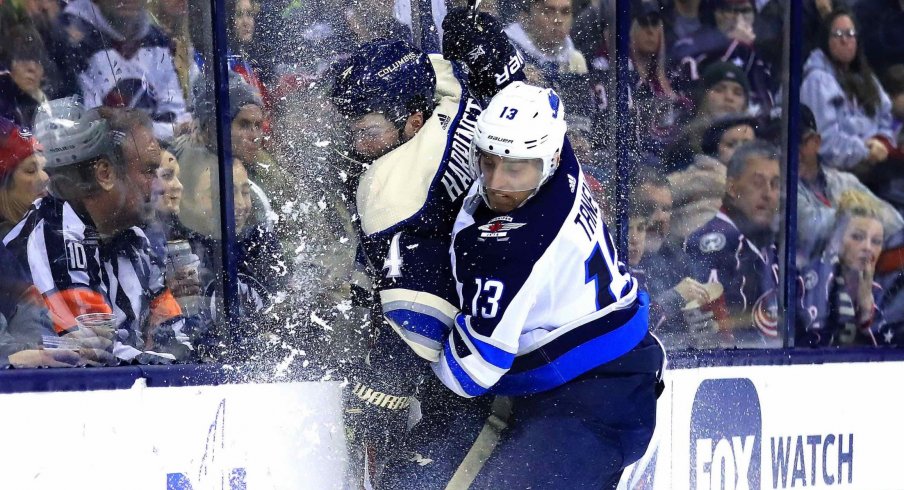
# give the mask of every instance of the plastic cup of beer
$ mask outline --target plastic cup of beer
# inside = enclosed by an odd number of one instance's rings
[[[115,316],[111,313],[88,313],[76,317],[77,323],[80,329],[87,331],[93,332],[98,336],[105,337],[113,341],[115,329]]]

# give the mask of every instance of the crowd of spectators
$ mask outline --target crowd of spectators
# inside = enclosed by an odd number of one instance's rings
[[[190,0],[0,0],[0,360],[19,366],[109,365],[124,362],[195,362],[314,356],[321,352],[353,356],[367,337],[370,313],[368,277],[355,266],[357,238],[353,193],[358,164],[335,151],[332,109],[321,94],[333,75],[331,68],[362,43],[379,37],[410,38],[412,31],[403,2],[382,0],[226,0],[234,216],[239,295],[235,322],[224,322],[221,220],[209,2]],[[504,30],[525,59],[528,81],[556,88],[565,100],[571,140],[608,221],[619,206],[630,206],[628,266],[652,294],[651,325],[672,348],[772,347],[781,345],[777,248],[782,199],[782,85],[785,0],[631,0],[629,114],[614,112],[613,0],[495,0],[481,5],[509,26]],[[798,345],[897,345],[904,333],[904,170],[904,3],[894,0],[804,0],[804,50],[798,192]],[[45,158],[61,152],[50,135],[65,115],[105,127],[107,151],[66,162]],[[620,166],[636,168],[631,203],[615,202],[615,125],[629,126],[631,161]]]

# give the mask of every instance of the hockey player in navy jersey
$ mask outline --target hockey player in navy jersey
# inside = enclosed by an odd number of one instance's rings
[[[479,464],[466,469],[477,476],[471,488],[615,488],[623,468],[642,456],[652,436],[659,376],[665,360],[661,345],[648,333],[648,297],[619,261],[601,214],[565,135],[564,108],[555,91],[515,82],[498,93],[479,117],[470,159],[477,181],[471,190],[455,223],[451,256],[460,310],[449,333],[441,339],[442,351],[431,367],[445,386],[465,398],[490,394],[514,397],[509,427],[482,469]]]
[[[456,8],[445,19],[444,56],[423,53],[404,41],[379,40],[363,45],[339,70],[330,97],[342,117],[344,147],[340,150],[355,182],[355,203],[360,222],[362,261],[373,279],[379,313],[375,314],[376,335],[365,364],[350,375],[348,411],[355,447],[363,441],[371,458],[365,463],[373,476],[405,434],[410,400],[421,381],[430,376],[429,362],[440,359],[440,339],[449,331],[459,308],[448,257],[451,232],[455,217],[474,178],[469,167],[469,149],[481,103],[513,80],[521,79],[522,59],[508,42],[500,24],[490,16]],[[465,402],[449,395],[449,403],[428,395],[423,412],[432,412],[431,402],[445,411]]]

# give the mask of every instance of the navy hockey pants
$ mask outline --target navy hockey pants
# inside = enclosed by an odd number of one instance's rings
[[[499,443],[471,485],[471,489],[615,489],[624,468],[641,457],[650,442],[655,424],[656,399],[658,395],[656,372],[662,364],[662,351],[649,335],[637,348],[622,358],[592,371],[558,388],[534,395],[514,399],[511,417]],[[420,461],[406,461],[387,469],[382,488],[443,489],[478,436],[489,413],[489,396],[471,400],[451,398],[443,394],[435,397],[423,407],[425,419],[412,433],[411,448],[421,456]]]

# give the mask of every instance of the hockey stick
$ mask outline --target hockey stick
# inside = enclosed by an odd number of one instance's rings
[[[492,405],[492,412],[472,446],[458,467],[444,490],[467,490],[471,485],[499,443],[503,431],[508,427],[508,423],[511,416],[512,404],[511,398],[499,396],[495,398]]]

